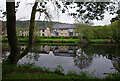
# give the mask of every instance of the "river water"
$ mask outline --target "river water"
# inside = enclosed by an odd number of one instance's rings
[[[26,56],[19,60],[18,64],[22,64],[28,62],[33,63],[37,66],[49,68],[49,69],[54,71],[57,67],[59,65],[61,65],[64,70],[64,72],[66,75],[68,71],[74,71],[79,74],[81,70],[82,71],[87,71],[89,73],[94,75],[95,76],[102,77],[106,76],[106,73],[116,72],[120,72],[120,45],[108,45],[110,44],[97,45],[93,44],[95,45],[89,44],[91,45],[73,45],[75,46],[69,45],[41,45],[37,44],[33,46],[33,47]],[[26,46],[25,45],[21,45],[21,50],[24,50]],[[4,55],[9,55],[9,51],[8,53],[7,50],[3,56],[4,57],[6,56]]]

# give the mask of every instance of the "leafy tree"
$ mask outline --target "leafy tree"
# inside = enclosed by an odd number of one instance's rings
[[[27,47],[22,52],[21,53],[19,49],[20,49],[18,44],[16,32],[16,23],[15,8],[15,0],[12,1],[14,2],[7,2],[6,0],[6,4],[7,18],[7,32],[8,42],[10,46],[10,54],[8,58],[4,63],[12,64],[16,64],[20,58],[24,57],[28,52],[29,51],[31,47],[34,42],[33,41],[34,26],[35,15],[37,11],[41,13],[42,13],[44,12],[49,19],[49,14],[45,11],[47,10],[43,8],[43,4],[42,6],[41,4],[42,8],[37,8],[38,6],[38,2],[39,1],[35,0],[35,2],[32,8],[31,16],[30,20],[29,33],[29,39]]]
[[[27,54],[29,50],[33,43],[33,38],[34,26],[34,22],[36,10],[38,3],[39,2],[35,2],[35,3],[32,9],[31,17],[30,21],[30,25],[29,30],[30,28],[29,37],[29,41],[28,45],[24,51],[20,52],[18,43],[17,39],[16,30],[16,23],[15,8],[15,1],[11,2],[6,2],[6,6],[7,16],[7,34],[8,40],[10,47],[10,54],[8,58],[5,62],[5,63],[12,64],[16,64],[20,58]]]
[[[113,32],[113,37],[112,35],[113,39],[115,39],[118,43],[120,39],[120,20],[116,21],[110,25],[109,24],[109,28],[110,26]]]
[[[88,26],[87,30],[86,37],[90,39],[90,38],[94,38],[94,34],[93,27],[92,26]]]
[[[10,47],[10,54],[7,60],[6,59],[6,63],[14,64],[18,63],[16,62],[25,55],[27,54],[33,43],[33,39],[34,25],[35,14],[38,10],[40,12],[40,16],[43,11],[45,15],[46,13],[46,18],[49,19],[50,17],[50,16],[46,11],[45,7],[47,3],[46,1],[41,1],[38,6],[38,2],[35,2],[33,7],[32,10],[30,22],[29,31],[29,41],[27,46],[25,50],[21,52],[20,52],[18,43],[17,39],[16,30],[16,23],[15,8],[15,0],[13,0],[14,2],[6,2],[7,19],[7,30],[8,40]],[[69,11],[69,8],[74,9],[77,7],[80,8],[75,11],[77,12],[69,12],[69,15],[74,16],[72,17],[78,18],[76,17],[83,19],[83,18],[85,19],[85,23],[86,23],[90,20],[96,19],[99,20],[103,19],[104,17],[105,10],[108,10],[109,8],[108,4],[111,4],[108,2],[102,2],[98,3],[92,2],[76,2],[73,4],[77,4],[77,6],[73,6],[71,5],[72,3],[70,2],[62,2],[63,7],[61,7],[61,5],[58,0],[56,0],[52,2],[55,6],[55,7],[59,8],[62,12],[63,13],[65,13],[65,11]],[[85,31],[84,34],[86,33]]]

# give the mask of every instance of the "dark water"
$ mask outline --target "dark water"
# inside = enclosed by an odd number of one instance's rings
[[[56,45],[52,46],[47,45],[43,46],[39,45],[34,45],[33,47],[27,55],[21,59],[20,59],[18,63],[21,64],[28,62],[33,63],[35,63],[36,66],[45,67],[46,67],[54,71],[57,67],[59,65],[61,65],[63,67],[65,74],[69,71],[72,70],[78,73],[81,71],[87,71],[91,74],[93,74],[93,71],[95,76],[104,77],[105,75],[105,73],[118,72],[120,72],[120,45],[87,45],[67,46],[60,46]],[[25,49],[25,46],[21,46],[21,50]],[[5,53],[8,54],[8,52]]]

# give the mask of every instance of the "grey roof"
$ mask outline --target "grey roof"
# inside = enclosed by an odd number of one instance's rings
[[[53,29],[64,29],[68,28],[72,29],[75,28],[74,24],[55,24],[53,27]]]

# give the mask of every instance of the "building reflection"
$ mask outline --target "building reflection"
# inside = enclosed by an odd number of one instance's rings
[[[48,54],[49,54],[50,50],[50,46],[46,45],[47,46],[34,45],[36,46],[32,46],[32,49],[28,52],[30,52],[33,53],[31,52],[35,53]],[[24,50],[26,47],[27,46],[21,46],[21,50]]]
[[[39,58],[39,54],[49,54],[51,50],[53,52],[54,56],[60,56],[69,57],[73,57],[73,58],[75,65],[76,66],[81,69],[88,67],[89,67],[92,62],[93,57],[91,55],[87,54],[85,54],[84,50],[81,50],[83,49],[78,46],[49,46],[47,45],[43,46],[37,45],[39,46],[33,46],[32,50],[29,52],[39,53],[32,56],[36,58],[35,59],[37,58],[37,54]],[[22,47],[22,49],[25,49],[25,47]],[[28,57],[31,57],[31,55],[28,55]]]
[[[45,54],[49,54],[50,51],[53,51],[54,55],[57,56],[63,56],[74,57],[76,54],[76,50],[78,50],[79,46],[49,46],[47,45],[43,46],[37,45],[39,46],[33,46],[31,51],[30,49],[30,53],[31,52]],[[26,47],[27,46],[21,46],[21,50],[24,50]]]
[[[41,54],[49,54],[50,52],[51,51],[52,51],[54,55],[52,56],[68,57],[73,57],[73,59],[75,66],[76,66],[81,69],[82,69],[86,68],[90,66],[93,60],[93,58],[96,58],[96,56],[101,57],[99,56],[106,57],[106,59],[112,60],[110,61],[112,62],[114,69],[116,69],[119,73],[120,71],[120,54],[119,52],[120,46],[108,45],[96,45],[80,46],[61,46],[53,45],[55,46],[43,45],[45,46],[41,45],[33,45],[32,48],[26,56],[26,58],[29,58],[35,60],[33,61],[38,61],[38,58],[39,60]],[[3,59],[7,57],[8,55],[6,54],[9,54],[9,50],[10,51],[7,46],[9,45],[4,45],[4,48],[2,50],[2,55]],[[26,45],[21,45],[21,51],[25,49],[26,47]]]
[[[57,56],[61,56],[74,57],[76,55],[76,51],[78,48],[78,46],[51,46],[51,51],[53,51],[54,55]]]

